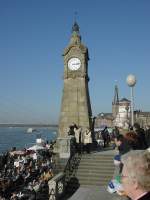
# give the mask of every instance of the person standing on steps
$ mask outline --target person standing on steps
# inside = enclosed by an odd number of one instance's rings
[[[82,129],[80,128],[75,127],[74,129],[76,142],[76,150],[80,155],[82,152]]]
[[[86,150],[87,153],[90,153],[91,149],[92,140],[91,131],[88,129],[86,129],[83,133],[83,140],[84,148],[82,149]]]
[[[101,133],[104,143],[104,147],[103,145],[104,148],[109,146],[110,138],[109,133],[106,125],[105,127],[102,131]]]

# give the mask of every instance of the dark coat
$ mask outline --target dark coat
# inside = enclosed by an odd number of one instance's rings
[[[145,136],[148,147],[150,147],[150,129],[148,129],[147,131],[146,129]]]
[[[132,148],[128,143],[126,139],[125,138],[122,142],[122,143],[118,148],[120,156],[121,155],[122,155],[130,151],[131,149],[132,151]]]
[[[150,192],[146,193],[145,195],[138,199],[136,200],[150,200]]]
[[[136,130],[136,132],[138,136],[138,140],[140,145],[140,149],[146,149],[148,146],[146,141],[145,134],[144,130],[141,128],[140,128]]]

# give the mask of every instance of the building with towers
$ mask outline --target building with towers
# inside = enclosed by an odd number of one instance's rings
[[[127,128],[129,127],[130,123],[130,102],[129,100],[125,98],[119,99],[119,92],[118,87],[119,86],[115,85],[114,93],[114,97],[112,103],[112,113],[104,113],[100,115],[99,116],[97,120],[98,122],[99,120],[99,125],[103,126],[105,125],[110,127],[115,126],[122,128],[128,129]]]
[[[131,110],[130,106],[131,102],[126,98],[119,99],[119,92],[118,87],[119,86],[115,85],[113,101],[112,102],[112,113],[99,113],[95,121],[95,127],[102,127],[106,126],[111,127],[116,126],[127,130],[131,123]],[[150,126],[150,112],[144,112],[140,110],[134,110],[134,121],[140,124],[141,127],[145,128],[146,126]]]
[[[128,99],[124,98],[123,97],[120,101],[119,98],[118,86],[116,84],[115,86],[114,99],[112,103],[112,111],[113,121],[113,125],[123,128],[128,128],[128,127],[130,123],[129,118],[130,120],[130,101]]]
[[[126,129],[128,129],[130,125],[130,115],[131,117],[130,106],[131,102],[127,99],[125,98],[121,98],[123,99],[119,100],[118,105],[118,111],[116,115],[113,120],[113,124],[118,127]]]

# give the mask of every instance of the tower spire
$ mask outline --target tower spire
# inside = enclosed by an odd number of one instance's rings
[[[74,13],[74,21],[78,20],[77,19],[77,16],[78,12],[76,10]]]
[[[72,32],[71,36],[70,43],[72,45],[80,45],[81,43],[80,28],[78,24],[76,19],[77,17],[77,11],[75,11],[74,14],[74,23],[72,27],[71,34]]]
[[[72,27],[72,32],[71,30],[72,33],[70,41],[70,44],[72,44],[75,45],[73,44],[77,45],[81,44],[81,43],[80,28],[77,22],[75,20],[74,23]]]
[[[79,35],[79,29],[80,29],[78,24],[77,23],[77,14],[78,14],[76,10],[74,13],[74,23],[72,27],[72,33],[75,33]]]
[[[118,104],[119,102],[118,88],[117,84],[116,86],[115,84],[115,88],[114,99],[113,104]]]
[[[76,21],[75,21],[72,27],[72,34],[80,35],[79,30],[80,30],[79,26]]]

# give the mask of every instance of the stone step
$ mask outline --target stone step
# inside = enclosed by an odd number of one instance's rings
[[[82,155],[83,160],[84,158],[89,159],[100,159],[98,158],[106,159],[110,159],[114,157],[114,155],[98,155],[100,154],[96,155],[92,155],[92,153],[89,157],[89,155]]]
[[[97,160],[96,159],[94,160],[85,160],[85,159],[81,161],[80,164],[80,165],[83,164],[101,164],[99,163],[103,164],[107,164],[105,165],[109,164],[113,164],[113,160],[101,160],[103,159],[99,160],[101,159]]]
[[[100,171],[99,172],[95,171],[78,171],[77,173],[77,177],[82,177],[87,176],[91,177],[89,176],[113,176],[114,171],[113,170],[111,171],[102,171],[104,172]]]
[[[109,183],[111,179],[109,178],[101,180],[80,180],[78,181],[80,185],[108,185],[108,183]]]
[[[86,159],[87,160],[112,160],[114,156],[105,156],[107,157],[103,156],[96,156],[90,157],[82,156],[82,160]]]
[[[88,180],[90,181],[87,181],[79,180],[80,187],[81,186],[91,186],[89,185],[96,186],[106,186],[106,188],[110,180],[108,179],[104,180],[103,181],[101,180],[97,181],[99,180],[95,181],[96,180],[92,181]]]
[[[106,173],[104,174],[111,172],[109,173],[113,173],[114,172],[114,168],[98,168],[94,167],[92,168],[82,168],[78,169],[77,174],[79,172],[80,173],[84,173],[82,174],[87,173],[99,173],[97,174],[101,173],[103,174]]]
[[[108,185],[108,184],[111,179],[109,178],[101,180],[79,180],[79,184],[82,185]]]
[[[90,185],[101,186],[106,186],[106,188],[108,184],[111,179],[109,178],[104,178],[106,179],[90,180],[92,179],[84,180],[79,180],[75,182],[73,182],[69,185],[69,189],[72,190],[72,188],[76,188],[80,186],[84,186],[82,185],[86,186]]]
[[[82,175],[84,176],[87,175],[89,176],[94,175],[92,176],[103,175],[101,176],[105,175],[105,176],[109,175],[113,175],[114,171],[113,170],[109,171],[104,171],[106,170],[101,171],[88,170],[84,171],[77,171],[76,175],[77,173],[77,176],[81,176]]]
[[[87,161],[84,161],[80,162],[79,168],[82,167],[90,167],[94,166],[99,167],[97,166],[106,167],[113,167],[114,165],[113,161],[106,162],[102,161],[96,161],[98,162],[94,161],[89,161],[91,162]]]
[[[108,159],[104,159],[98,158],[100,159],[95,158],[94,160],[94,158],[90,159],[86,158],[85,160],[85,158],[81,160],[80,163],[87,163],[85,162],[94,163],[92,162],[97,163],[101,162],[104,163],[112,163],[113,162],[113,158]]]
[[[112,178],[112,176],[110,175],[108,176],[104,176],[90,177],[85,177],[81,176],[80,179],[77,180],[82,181],[88,181],[88,180],[92,182],[93,181],[102,181],[111,180]]]
[[[90,160],[92,161],[86,160],[82,160],[80,163],[79,168],[82,166],[94,166],[92,165],[96,166],[100,166],[105,167],[106,165],[106,167],[110,166],[113,167],[114,165],[113,160],[108,161],[98,160]]]
[[[78,171],[82,170],[80,171],[89,170],[101,170],[105,169],[109,171],[110,170],[114,170],[114,165],[81,165],[80,167],[79,165]]]
[[[96,180],[102,178],[100,179],[104,179],[110,177],[112,178],[113,174],[112,173],[105,175],[107,174],[99,174],[97,173],[93,174],[93,175],[92,177],[92,173],[90,174],[85,175],[87,174],[79,174],[81,175],[76,177],[81,179],[85,178],[83,179],[89,179],[94,180],[92,179]]]

